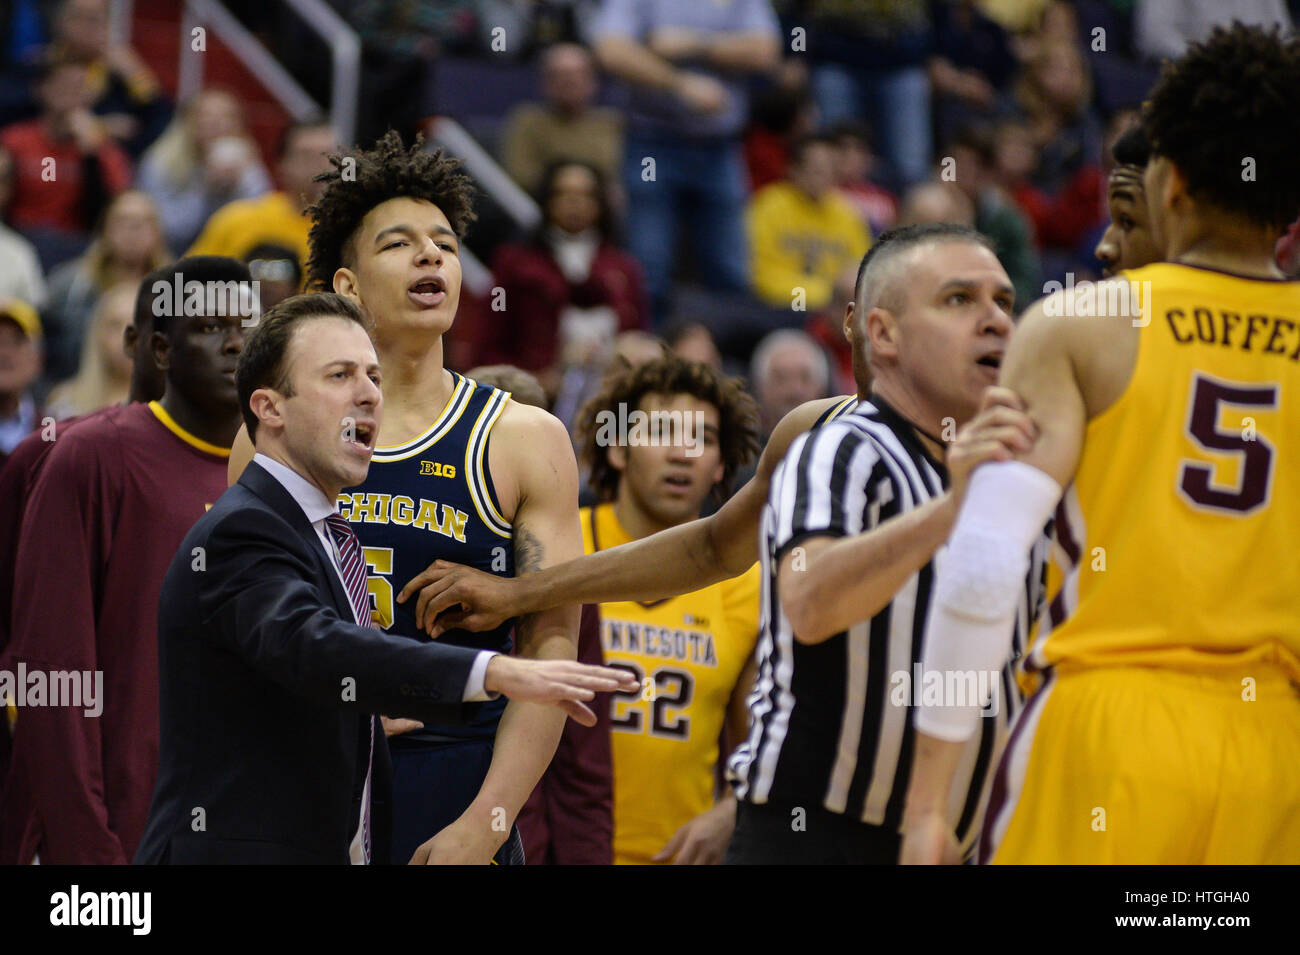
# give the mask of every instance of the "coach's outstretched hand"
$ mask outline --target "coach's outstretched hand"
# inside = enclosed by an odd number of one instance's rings
[[[985,390],[978,414],[958,431],[956,440],[947,448],[946,460],[953,498],[960,504],[969,476],[976,466],[987,461],[1007,461],[1032,450],[1037,437],[1036,427],[1024,408],[1023,400],[1011,389],[994,386]]]
[[[541,609],[526,603],[527,577],[505,578],[456,563],[438,560],[408,582],[398,595],[397,602],[404,603],[412,594],[419,593],[415,615],[417,629],[427,632],[432,639],[452,629],[463,629],[477,632],[494,628],[508,619]]]
[[[484,681],[485,690],[500,693],[512,700],[556,705],[582,725],[590,727],[596,724],[596,716],[582,701],[593,699],[596,692],[634,691],[640,687],[638,680],[626,669],[595,666],[564,660],[526,660],[499,654],[489,660]]]

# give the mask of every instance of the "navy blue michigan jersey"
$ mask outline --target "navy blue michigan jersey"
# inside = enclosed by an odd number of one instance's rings
[[[429,638],[415,626],[416,595],[399,605],[394,599],[404,586],[437,559],[446,559],[505,577],[515,576],[511,526],[502,516],[487,466],[487,449],[491,430],[510,395],[452,372],[456,387],[440,416],[419,436],[399,446],[375,448],[366,482],[339,497],[340,513],[349,520],[364,552],[374,621],[386,631],[421,640]],[[462,726],[429,726],[408,736],[412,741],[434,737],[492,737],[507,701],[501,698],[477,705],[474,720]],[[440,642],[510,653],[514,619],[481,634],[457,629],[441,635]]]

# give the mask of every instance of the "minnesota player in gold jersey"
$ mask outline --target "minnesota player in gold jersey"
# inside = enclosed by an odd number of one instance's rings
[[[1050,585],[1056,594],[1025,665],[1040,685],[1012,731],[985,821],[981,856],[997,863],[1297,863],[1300,859],[1300,556],[1293,540],[1300,510],[1300,284],[1284,280],[1273,260],[1274,243],[1300,206],[1294,159],[1300,152],[1300,46],[1295,39],[1239,25],[1217,31],[1165,69],[1143,110],[1152,151],[1144,183],[1155,237],[1167,262],[1121,273],[1113,281],[1057,292],[1027,310],[1002,368],[1002,383],[1021,395],[1040,435],[1032,452],[976,470],[939,575],[924,668],[959,673],[1005,658],[1006,615],[1028,541],[1054,509],[1060,567]],[[968,707],[918,713],[918,759],[904,823],[903,861],[939,862],[951,840],[936,806],[958,742],[970,735],[976,717]]]
[[[642,686],[636,691],[615,694],[611,701],[613,776],[614,859],[616,863],[670,862],[707,864],[720,862],[734,827],[736,803],[730,789],[715,803],[718,760],[743,740],[748,727],[745,699],[753,683],[752,657],[759,626],[759,577],[757,563],[740,576],[665,600],[607,602],[600,605],[602,647],[607,664],[630,669]],[[670,356],[612,374],[581,414],[582,455],[591,468],[589,483],[601,503],[580,511],[586,551],[590,555],[696,519],[706,498],[726,493],[736,472],[753,458],[758,448],[757,409],[738,380],[724,378],[702,364]]]

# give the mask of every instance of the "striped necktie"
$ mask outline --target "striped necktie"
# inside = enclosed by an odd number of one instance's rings
[[[337,513],[325,517],[326,526],[337,548],[343,580],[358,624],[367,627],[371,626],[372,622],[365,566],[359,543],[347,520]],[[375,718],[371,715],[369,753],[365,787],[367,795],[366,802],[362,809],[362,851],[365,864],[371,864],[371,848],[370,825],[371,809],[369,795],[371,791],[370,780],[373,764],[375,729]]]

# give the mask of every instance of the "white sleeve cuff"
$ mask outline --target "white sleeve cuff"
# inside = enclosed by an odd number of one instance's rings
[[[463,702],[483,702],[496,699],[500,694],[488,693],[485,689],[485,680],[486,670],[491,658],[498,654],[485,650],[478,653],[472,665],[463,696]]]

